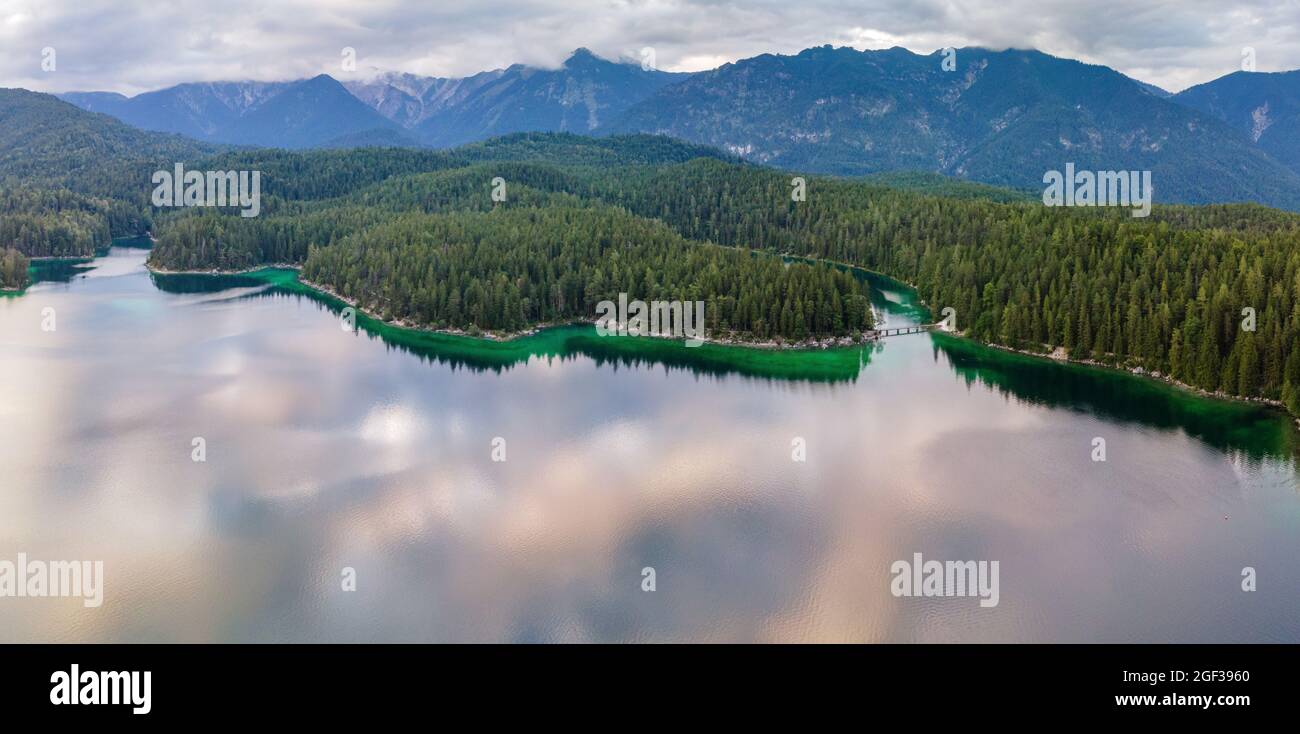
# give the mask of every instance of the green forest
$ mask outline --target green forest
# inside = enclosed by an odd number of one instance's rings
[[[30,262],[26,256],[14,249],[6,248],[0,250],[0,290],[20,290],[26,287],[28,283],[28,269]]]
[[[353,300],[382,317],[424,327],[513,332],[538,324],[594,319],[597,303],[627,292],[632,298],[706,301],[706,324],[711,337],[790,341],[859,335],[873,324],[866,284],[832,266],[781,261],[688,239],[663,222],[631,212],[606,195],[619,174],[639,173],[664,165],[645,161],[692,161],[707,151],[652,137],[602,142],[571,136],[521,135],[448,153],[372,150],[299,154],[269,152],[268,158],[221,162],[226,169],[257,167],[266,183],[262,217],[248,218],[208,209],[155,213],[159,224],[151,263],[165,270],[245,269],[264,264],[302,265],[305,278]],[[504,201],[493,200],[493,180],[504,181]],[[412,173],[417,164],[435,169]]]
[[[31,257],[87,257],[109,245],[113,229],[123,232],[137,230],[144,223],[132,214],[129,206],[119,202],[91,199],[66,190],[46,191],[30,189],[8,189],[0,192],[0,244],[19,250]]]
[[[1150,219],[1134,219],[1119,211],[1068,209],[945,198],[919,199],[830,179],[810,185],[806,204],[759,207],[738,204],[775,198],[789,189],[785,177],[759,170],[739,171],[713,161],[655,174],[625,200],[630,208],[673,222],[683,234],[728,245],[762,247],[862,265],[914,284],[932,308],[955,307],[959,329],[978,340],[1039,351],[1063,346],[1072,357],[1156,371],[1205,390],[1282,400],[1295,412],[1300,405],[1300,216],[1255,206],[1159,207]],[[1253,324],[1242,312],[1254,308]]]
[[[1040,353],[1062,347],[1074,358],[1157,372],[1205,390],[1280,400],[1300,414],[1300,216],[1254,205],[1157,206],[1150,217],[1136,220],[1125,210],[1048,207],[1019,193],[925,177],[894,176],[871,180],[807,176],[806,200],[792,201],[792,174],[746,164],[713,150],[649,135],[594,139],[562,134],[517,134],[448,151],[365,149],[345,151],[195,150],[186,168],[260,169],[263,183],[262,216],[246,220],[234,210],[147,208],[148,176],[156,156],[116,164],[117,182],[50,177],[42,193],[6,191],[0,202],[0,243],[30,254],[83,251],[102,245],[106,233],[119,236],[151,229],[159,240],[150,261],[165,269],[236,269],[271,263],[302,265],[306,276],[388,317],[430,326],[500,330],[572,318],[591,318],[593,303],[621,290],[641,296],[700,294],[716,327],[761,338],[844,335],[871,324],[863,288],[822,265],[772,266],[779,258],[754,258],[750,250],[860,265],[913,284],[934,312],[954,307],[958,329],[975,339]],[[492,199],[496,178],[505,181],[505,201]]]
[[[873,317],[863,283],[834,267],[786,266],[777,258],[757,257],[746,251],[692,243],[664,225],[610,206],[534,208],[438,215],[406,214],[326,247],[312,249],[303,270],[304,277],[358,302],[368,311],[433,327],[517,331],[533,324],[592,319],[601,300],[617,300],[619,293],[646,300],[705,300],[706,333],[800,340],[816,336],[854,334],[871,327]]]

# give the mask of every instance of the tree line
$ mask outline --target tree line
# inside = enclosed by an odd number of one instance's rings
[[[108,199],[94,199],[65,190],[48,190],[25,188],[0,189],[0,247],[13,248],[30,257],[89,257],[109,245],[114,227],[125,231],[140,226],[130,206]]]
[[[518,331],[535,324],[594,319],[599,301],[617,300],[621,292],[633,300],[706,301],[705,316],[708,334],[799,341],[812,337],[849,336],[871,327],[872,317],[865,283],[835,268],[802,264],[787,265],[775,258],[757,257],[747,252],[690,242],[664,225],[606,205],[581,207],[521,208],[439,214],[407,213],[327,246],[312,248],[302,270],[305,279],[324,286],[382,317],[437,328]]]
[[[614,186],[618,200],[635,212],[665,220],[687,236],[733,246],[754,247],[852,263],[912,282],[932,309],[956,308],[959,327],[978,340],[1039,351],[1062,347],[1073,357],[1156,371],[1205,390],[1281,400],[1294,412],[1300,412],[1300,233],[1300,216],[1253,205],[1159,207],[1150,219],[1134,219],[1125,211],[1044,207],[1040,204],[922,196],[856,182],[822,179],[809,181],[806,202],[790,201],[790,175],[710,161],[699,161],[649,172],[635,185]]]

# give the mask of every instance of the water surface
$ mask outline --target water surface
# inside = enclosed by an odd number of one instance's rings
[[[106,574],[104,606],[86,610],[77,599],[0,599],[0,641],[1300,641],[1300,492],[1291,419],[1259,406],[1201,399],[1146,379],[1012,356],[940,334],[906,336],[791,366],[784,356],[693,356],[684,348],[640,339],[631,347],[596,338],[587,326],[544,332],[521,347],[406,334],[364,320],[358,333],[341,330],[337,303],[312,299],[285,277],[157,278],[143,270],[144,250],[117,248],[85,267],[65,268],[0,306],[0,558],[102,559]],[[970,598],[897,598],[890,594],[890,564],[920,551],[927,559],[1000,561],[1000,603],[988,610]],[[892,325],[923,318],[905,290],[878,279],[878,302]],[[1241,591],[1241,572],[1254,567],[1259,590]],[[341,590],[343,568],[356,569],[357,591]],[[193,438],[206,440],[206,462],[191,461]],[[45,308],[54,308],[57,330],[41,331]],[[1106,440],[1106,462],[1093,461],[1093,440]],[[794,439],[806,442],[807,461],[792,461]],[[641,590],[646,567],[655,568],[656,590]],[[496,438],[505,440],[506,462],[491,460]]]

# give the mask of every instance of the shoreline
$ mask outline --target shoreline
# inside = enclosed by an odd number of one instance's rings
[[[90,255],[49,256],[31,257],[28,258],[30,263],[47,262],[78,261],[84,261],[93,260],[99,255]]]
[[[396,328],[418,333],[452,336],[498,343],[507,343],[532,336],[546,329],[575,325],[593,324],[597,322],[579,320],[537,324],[518,332],[495,332],[484,330],[476,335],[460,329],[433,329],[399,319],[385,320],[364,309],[356,300],[343,296],[329,287],[303,278],[301,265],[282,263],[261,265],[239,270],[170,270],[157,267],[146,261],[145,266],[150,273],[164,275],[249,275],[268,270],[285,270],[297,273],[296,282],[306,288],[345,304],[366,317],[391,328]],[[746,341],[742,339],[715,338],[704,336],[702,345],[707,345],[778,352],[819,351],[865,347],[878,341],[872,338],[857,343],[850,337],[833,337],[790,344],[778,344],[774,342]],[[646,334],[647,337],[677,342],[681,337]]]
[[[103,256],[114,246],[121,246],[112,244],[123,240],[132,240],[147,239],[152,243],[158,242],[148,233],[139,235],[119,237],[112,237],[108,245],[102,248],[98,248],[88,255],[65,255],[43,256],[28,256],[29,262],[33,263],[44,262],[61,262],[90,261]],[[145,249],[143,248],[130,248],[134,249]]]
[[[1158,371],[1149,371],[1140,366],[1131,368],[1110,364],[1090,359],[1079,359],[1054,355],[1063,351],[1064,347],[1056,347],[1049,353],[1036,352],[991,342],[986,343],[967,336],[963,332],[953,335],[987,347],[1010,353],[1046,360],[1059,364],[1089,367],[1113,371],[1151,380],[1206,398],[1263,405],[1277,409],[1295,419],[1296,425],[1300,429],[1300,415],[1293,414],[1282,401],[1263,397],[1250,397],[1230,394],[1219,391],[1210,391],[1180,381]]]
[[[209,275],[213,276],[232,275],[246,275],[255,273],[265,270],[292,270],[301,273],[301,266],[290,264],[265,264],[238,270],[209,269],[203,270],[173,270],[157,267],[147,261],[144,264],[146,270],[152,274],[167,275]]]
[[[983,342],[968,336],[964,331],[941,332],[980,345],[1006,352],[1044,360],[1054,363],[1097,368],[1118,372],[1164,384],[1204,398],[1262,405],[1277,409],[1294,420],[1296,427],[1300,430],[1300,415],[1291,412],[1282,401],[1268,398],[1240,396],[1216,391],[1209,391],[1180,381],[1157,371],[1149,371],[1141,367],[1127,368],[1090,359],[1076,359],[1065,356],[1054,356],[1064,351],[1063,347],[1053,347],[1050,352],[1036,352],[991,342]],[[908,287],[916,296],[916,302],[929,311],[929,307],[921,297],[915,285],[881,272],[839,261],[802,256],[785,255],[807,261],[826,263],[887,279]]]
[[[525,331],[504,335],[485,331],[476,336],[460,330],[431,329],[396,321],[386,321],[367,312],[353,299],[347,298],[327,287],[301,278],[301,265],[289,264],[266,264],[236,271],[218,269],[175,271],[155,267],[146,261],[145,266],[150,273],[165,275],[248,275],[268,270],[288,270],[298,274],[295,281],[305,288],[354,308],[362,315],[386,326],[418,333],[454,336],[494,343],[507,343],[535,335],[542,330],[570,325],[593,323],[580,321],[537,325]],[[1162,374],[1126,368],[1094,361],[1051,356],[1059,349],[1049,353],[1034,352],[1000,344],[983,342],[968,336],[963,332],[942,332],[953,337],[969,341],[974,344],[1051,363],[1104,369],[1154,381],[1198,397],[1267,406],[1278,410],[1294,420],[1296,427],[1300,431],[1300,417],[1292,413],[1281,401],[1259,397],[1248,397],[1208,391],[1184,383]],[[871,339],[858,343],[845,336],[842,343],[827,345],[778,345],[768,342],[726,341],[706,338],[704,343],[708,345],[773,352],[823,351],[845,348],[861,348],[877,343],[879,339]],[[846,263],[819,258],[800,258],[805,260],[832,264],[890,280],[906,287],[916,294],[916,303],[929,310],[914,285],[889,275]],[[646,335],[656,339],[677,340],[656,335]]]

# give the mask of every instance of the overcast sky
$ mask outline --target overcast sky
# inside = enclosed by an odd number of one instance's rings
[[[1109,67],[1174,91],[1241,69],[1243,47],[1253,47],[1258,71],[1300,69],[1300,0],[1105,0],[1064,2],[1045,0],[615,0],[0,0],[0,84],[44,91],[106,90],[132,94],[187,81],[253,79],[286,80],[326,73],[342,80],[375,68],[441,76],[459,76],[516,63],[554,67],[579,45],[608,58],[637,57],[643,47],[653,47],[660,69],[699,70],[766,52],[789,53],[828,43],[866,49],[900,45],[924,54],[947,46],[1028,47]],[[356,49],[358,71],[349,73],[341,69],[342,48]],[[54,49],[54,71],[42,70],[43,50]]]

